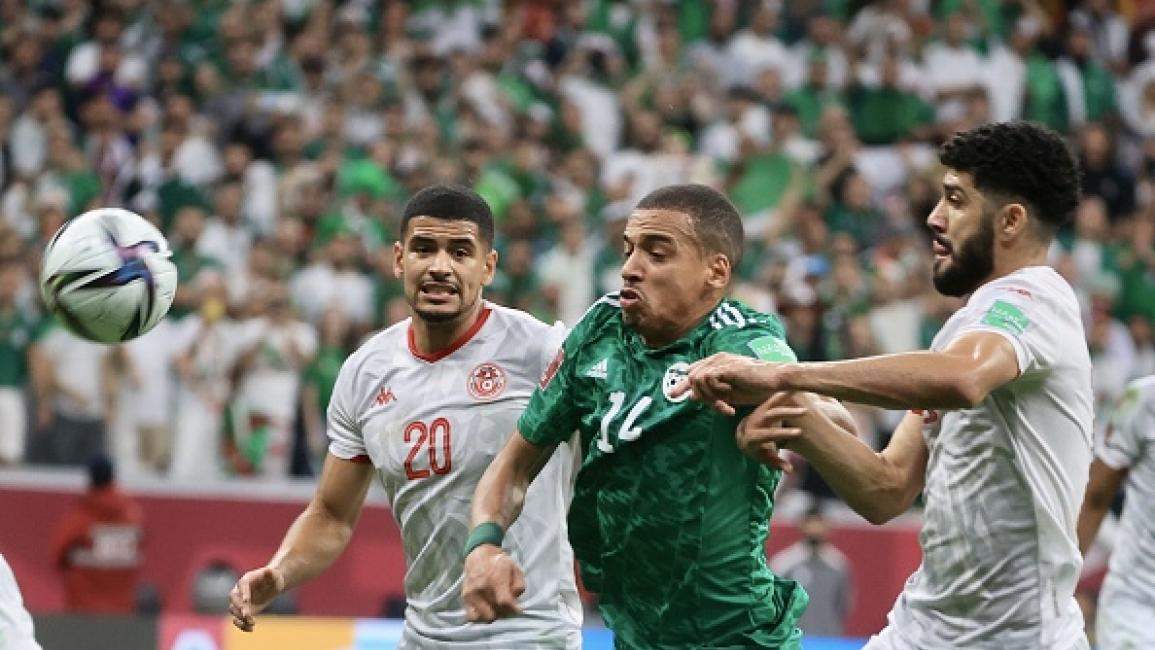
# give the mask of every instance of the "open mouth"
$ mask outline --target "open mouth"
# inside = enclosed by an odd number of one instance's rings
[[[619,301],[622,307],[625,308],[634,306],[640,302],[641,298],[641,294],[634,289],[628,288],[622,288],[619,292]]]
[[[936,258],[944,258],[950,256],[953,250],[953,248],[949,241],[939,235],[934,235],[932,242],[932,250]]]
[[[458,288],[454,285],[446,283],[430,282],[426,282],[419,285],[419,293],[423,296],[437,301],[446,300],[459,293]]]

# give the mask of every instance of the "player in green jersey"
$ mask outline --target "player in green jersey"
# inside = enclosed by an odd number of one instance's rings
[[[618,648],[798,648],[801,634],[795,625],[808,599],[801,586],[773,575],[767,565],[764,547],[780,472],[774,458],[744,457],[734,438],[742,413],[727,416],[671,392],[693,362],[723,350],[767,360],[795,360],[777,318],[724,299],[744,245],[740,214],[722,194],[702,185],[677,185],[654,191],[640,202],[625,226],[624,288],[599,300],[574,328],[519,421],[518,431],[483,475],[474,497],[471,536],[466,548],[464,600],[469,619],[485,622],[517,613],[524,558],[512,557],[501,548],[503,531],[518,517],[526,489],[557,444],[579,431],[583,454],[569,517],[569,533],[587,588],[600,594],[600,607]]]

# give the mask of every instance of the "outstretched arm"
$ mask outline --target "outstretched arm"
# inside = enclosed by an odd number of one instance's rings
[[[277,595],[317,576],[330,566],[345,549],[359,518],[373,473],[373,465],[338,458],[330,454],[326,460],[314,498],[288,530],[278,550],[268,564],[245,574],[230,593],[230,611],[235,625],[242,630],[251,631],[255,624],[255,615],[265,608]]]
[[[549,460],[556,446],[537,446],[526,439],[516,430],[505,446],[483,474],[475,491],[471,515],[471,535],[467,545],[464,572],[463,599],[468,620],[490,622],[501,617],[516,615],[521,611],[517,599],[525,588],[524,577],[521,570],[500,545],[504,534],[520,514],[529,485]]]
[[[1020,371],[1015,349],[1002,335],[981,331],[965,333],[952,341],[944,350],[904,353],[833,362],[790,364],[772,364],[734,355],[717,355],[693,364],[687,380],[675,390],[675,395],[691,390],[694,398],[732,415],[734,406],[760,404],[779,391],[809,391],[844,400],[895,409],[918,408],[956,409],[972,407],[982,402],[991,391],[1017,377]]]
[[[924,486],[927,451],[921,432],[922,416],[908,412],[895,431],[887,448],[881,452],[875,452],[848,430],[841,418],[834,417],[829,405],[823,404],[816,395],[781,393],[760,406],[741,423],[738,434],[741,447],[749,453],[753,450],[767,450],[785,445],[805,457],[842,499],[853,509],[873,524],[881,524],[905,512]]]

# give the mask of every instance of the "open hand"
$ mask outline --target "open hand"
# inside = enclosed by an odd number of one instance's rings
[[[809,402],[799,399],[797,393],[784,392],[779,393],[760,405],[748,416],[740,422],[736,435],[738,446],[743,453],[757,461],[787,472],[793,471],[793,466],[790,461],[779,456],[778,451],[803,436],[802,420],[813,414]]]

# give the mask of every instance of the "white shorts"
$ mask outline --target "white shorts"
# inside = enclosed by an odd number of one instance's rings
[[[1155,627],[1152,623],[1152,608],[1130,598],[1124,590],[1107,588],[1101,594],[1097,605],[1096,626],[1096,640],[1098,650],[1143,650],[1155,647]]]

